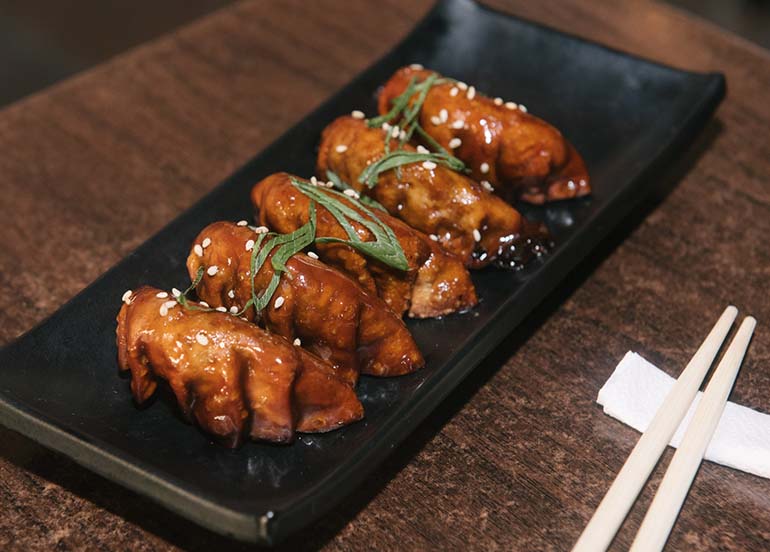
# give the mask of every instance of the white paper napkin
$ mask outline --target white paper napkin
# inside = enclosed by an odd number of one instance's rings
[[[674,383],[674,379],[637,354],[629,351],[620,362],[611,376],[599,392],[597,402],[603,406],[605,414],[615,418],[641,432],[645,431]],[[770,478],[770,415],[762,413],[734,403],[728,402],[714,435],[705,453],[705,459],[763,477]],[[700,391],[670,443],[672,447],[678,447],[702,394]]]

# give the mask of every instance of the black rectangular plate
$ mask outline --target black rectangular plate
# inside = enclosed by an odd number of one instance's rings
[[[674,70],[490,10],[467,0],[441,1],[399,46],[35,329],[0,351],[0,422],[211,529],[247,541],[273,543],[314,520],[356,486],[490,352],[651,189],[651,176],[685,148],[707,121],[725,94],[724,76]],[[235,452],[214,445],[194,427],[181,423],[170,400],[159,400],[141,412],[133,405],[126,380],[118,377],[114,340],[115,318],[123,291],[147,283],[166,289],[186,282],[184,263],[190,243],[201,228],[214,220],[250,218],[248,193],[253,182],[279,169],[310,176],[321,129],[335,117],[356,108],[375,113],[374,92],[400,66],[417,61],[446,75],[475,84],[480,91],[524,103],[535,114],[558,126],[584,156],[592,176],[593,197],[528,211],[548,222],[558,245],[548,257],[517,273],[486,269],[473,275],[482,303],[470,313],[408,324],[427,360],[427,367],[413,375],[391,379],[364,378],[358,390],[366,411],[365,421],[325,435],[303,436],[291,447],[249,443]]]

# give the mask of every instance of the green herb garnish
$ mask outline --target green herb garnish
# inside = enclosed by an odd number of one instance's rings
[[[340,243],[348,245],[364,254],[398,270],[408,270],[408,263],[404,252],[391,228],[381,221],[378,217],[359,201],[338,191],[328,189],[322,190],[311,184],[292,178],[292,184],[308,197],[326,208],[344,229],[348,235],[349,240],[330,237],[315,237],[315,243]],[[351,221],[361,224],[371,232],[376,240],[368,242],[361,240],[357,233],[351,225]],[[366,216],[351,208],[343,200],[353,201],[356,205]]]

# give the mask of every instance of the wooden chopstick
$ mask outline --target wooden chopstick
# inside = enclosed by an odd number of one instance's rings
[[[590,552],[606,550],[623,521],[687,411],[732,325],[739,311],[733,306],[728,306],[675,383],[647,429],[642,435],[583,532],[573,548],[573,552]]]
[[[662,550],[666,542],[698,470],[707,447],[716,429],[744,357],[757,321],[751,316],[745,318],[709,383],[688,426],[682,441],[669,466],[638,532],[630,550],[633,552]]]

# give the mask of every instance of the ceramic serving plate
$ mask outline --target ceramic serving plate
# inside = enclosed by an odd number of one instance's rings
[[[658,174],[699,132],[725,94],[722,75],[683,72],[631,56],[487,9],[469,0],[441,1],[402,43],[254,159],[32,331],[0,351],[0,422],[213,530],[247,541],[273,543],[315,520],[361,482],[555,286],[652,189],[652,175]],[[171,400],[160,399],[141,411],[133,404],[126,379],[118,375],[114,338],[115,320],[123,291],[147,283],[167,290],[188,281],[184,263],[191,242],[202,227],[215,220],[251,218],[249,191],[253,183],[272,172],[284,170],[304,176],[311,176],[320,132],[335,117],[359,108],[374,114],[376,89],[400,66],[415,62],[476,86],[480,91],[526,104],[530,111],[557,126],[582,154],[589,166],[594,194],[589,198],[526,211],[548,224],[557,244],[552,254],[516,273],[490,269],[473,275],[482,303],[471,312],[438,320],[410,321],[408,325],[427,360],[426,368],[410,376],[390,379],[363,378],[358,391],[367,413],[364,421],[328,434],[304,436],[289,447],[249,443],[234,452],[215,445],[195,427],[182,423]]]

